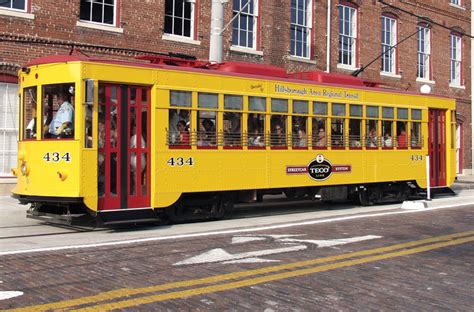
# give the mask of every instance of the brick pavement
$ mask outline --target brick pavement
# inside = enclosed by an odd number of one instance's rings
[[[281,261],[270,263],[246,263],[228,264],[218,263],[178,266],[172,264],[215,248],[223,248],[231,254],[277,248],[284,246],[273,238],[231,245],[232,235],[220,235],[204,238],[191,238],[165,242],[142,243],[137,245],[6,256],[2,257],[0,267],[0,291],[13,290],[23,291],[25,295],[0,302],[0,310],[86,297],[118,289],[129,288],[126,292],[139,303],[142,297],[189,289],[196,290],[204,285],[182,287],[133,295],[133,290],[175,282],[264,268],[272,266],[328,257],[444,235],[474,230],[474,209],[470,207],[344,221],[274,230],[256,233],[269,235],[302,234],[301,239],[333,239],[367,235],[378,235],[382,238],[321,249],[312,244],[304,251],[265,256],[261,259]],[[131,307],[131,309],[170,311],[183,310],[204,311],[247,310],[278,311],[341,310],[451,310],[468,311],[474,302],[473,242],[468,242],[424,252],[342,267],[296,277],[281,279],[233,289],[206,293],[181,299],[165,300]],[[229,280],[211,284],[220,286],[236,280]],[[122,294],[111,302],[128,299]],[[78,303],[73,307],[87,307]],[[295,272],[295,268],[283,272]]]

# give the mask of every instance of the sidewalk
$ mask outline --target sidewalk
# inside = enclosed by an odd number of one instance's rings
[[[454,190],[470,189],[474,189],[474,175],[461,175],[463,176],[458,176],[453,185],[452,188]]]

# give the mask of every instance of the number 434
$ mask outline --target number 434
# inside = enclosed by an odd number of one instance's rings
[[[51,152],[53,153],[48,152],[43,156],[43,160],[44,160],[47,162],[58,162],[62,161],[69,162],[71,161],[70,153],[68,152],[67,152],[62,155],[58,152]]]
[[[186,160],[182,157],[171,157],[167,162],[168,165],[171,166],[192,166],[194,165],[194,161],[192,157],[190,157]]]

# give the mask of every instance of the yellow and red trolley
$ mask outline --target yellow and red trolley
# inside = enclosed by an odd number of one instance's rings
[[[23,204],[31,204],[28,215],[34,218],[53,218],[69,222],[76,217],[91,216],[105,223],[153,220],[166,217],[176,221],[198,218],[219,218],[231,211],[234,202],[258,200],[267,193],[284,193],[289,197],[308,197],[326,200],[352,198],[366,205],[388,201],[400,201],[427,188],[426,155],[430,156],[430,186],[447,188],[453,183],[455,176],[455,100],[445,97],[396,91],[344,75],[310,72],[289,74],[277,67],[231,62],[216,65],[173,57],[144,57],[134,62],[98,59],[79,56],[55,56],[34,60],[20,71],[20,136],[17,168],[12,169],[19,181],[12,194]],[[64,107],[72,110],[73,119],[64,121]]]

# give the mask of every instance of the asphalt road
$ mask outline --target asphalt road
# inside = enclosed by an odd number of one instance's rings
[[[434,200],[421,209],[401,209],[401,205],[388,205],[365,208],[342,204],[330,206],[314,203],[270,203],[251,208],[244,205],[232,220],[156,227],[137,227],[122,229],[98,229],[90,231],[55,227],[24,218],[25,207],[19,207],[5,198],[0,207],[0,309],[25,308],[25,310],[78,309],[108,310],[112,309],[139,310],[266,311],[365,310],[470,310],[474,303],[474,192],[465,190],[456,197],[448,197]]]

